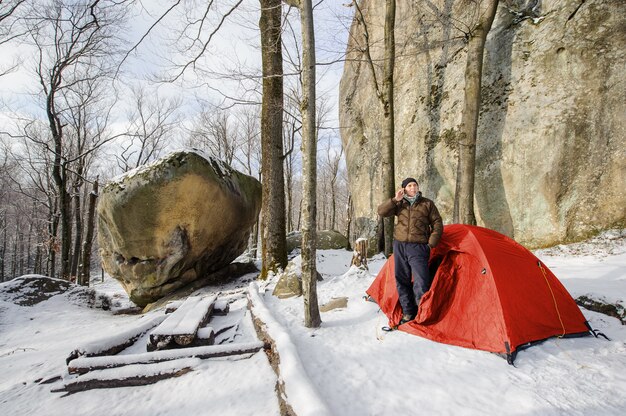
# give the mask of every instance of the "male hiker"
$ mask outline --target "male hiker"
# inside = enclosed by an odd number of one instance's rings
[[[383,217],[398,216],[394,231],[393,251],[394,255],[396,284],[403,313],[400,325],[413,320],[417,314],[420,300],[424,293],[429,289],[431,284],[428,267],[428,262],[431,248],[436,246],[440,240],[443,229],[442,219],[433,201],[422,196],[417,181],[410,177],[402,180],[402,188],[398,190],[394,197],[382,203],[378,208],[378,214]]]

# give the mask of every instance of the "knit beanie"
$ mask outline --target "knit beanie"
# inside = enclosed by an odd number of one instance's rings
[[[402,181],[402,188],[406,188],[406,187],[409,183],[414,182],[417,184],[417,183],[416,179],[409,177]]]

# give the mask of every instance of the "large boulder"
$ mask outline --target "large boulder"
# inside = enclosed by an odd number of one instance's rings
[[[499,231],[526,245],[535,247],[582,239],[598,231],[626,225],[624,181],[626,174],[626,91],[624,87],[626,58],[626,5],[623,1],[535,0],[501,1],[485,47],[481,110],[476,153],[475,209],[479,224]],[[396,38],[395,90],[395,184],[408,176],[417,178],[426,197],[435,200],[446,222],[451,222],[456,180],[458,134],[464,99],[464,76],[466,60],[466,44],[460,28],[469,27],[475,17],[474,2],[435,0],[425,3],[409,1],[397,2]],[[340,87],[340,124],[354,209],[353,237],[374,237],[378,227],[376,208],[383,201],[380,145],[382,112],[362,48],[363,26],[355,22],[351,29],[348,52]],[[368,24],[373,59],[377,61],[383,58],[384,9],[377,1],[363,0],[359,3]]]
[[[322,250],[337,249],[344,249],[348,247],[348,239],[342,234],[334,230],[321,230],[316,232],[316,249]],[[297,248],[301,248],[302,236],[301,232],[295,231],[288,234],[286,238],[287,251],[290,252]]]
[[[98,210],[98,237],[104,270],[121,283],[132,301],[140,306],[144,306],[197,279],[226,266],[245,250],[251,228],[258,218],[261,201],[261,184],[255,179],[234,170],[222,162],[194,151],[180,151],[171,154],[152,164],[130,172],[105,186],[99,198]]]

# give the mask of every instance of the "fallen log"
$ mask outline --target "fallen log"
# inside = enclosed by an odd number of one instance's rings
[[[52,392],[65,392],[69,394],[94,389],[148,385],[164,379],[180,376],[189,372],[199,364],[199,359],[190,359],[188,358],[166,363],[159,363],[143,365],[129,366],[123,369],[108,369],[96,371],[87,375],[73,378],[67,381],[59,388],[50,390]]]
[[[189,298],[173,312],[156,328],[151,332],[147,346],[147,351],[153,351],[159,349],[173,348],[177,346],[188,346],[194,341],[198,328],[206,324],[212,312],[216,296],[212,296],[204,298],[197,296]]]
[[[113,355],[118,353],[135,343],[138,339],[153,328],[160,324],[166,319],[166,315],[156,315],[158,316],[146,317],[141,318],[137,324],[126,330],[119,332],[113,336],[106,337],[92,341],[73,350],[66,359],[66,363],[83,356],[88,357],[106,355]]]
[[[251,353],[255,353],[264,348],[264,343],[259,340],[254,342],[225,344],[226,345],[215,345],[195,347],[180,349],[148,352],[139,354],[111,356],[105,357],[80,357],[70,362],[68,366],[68,372],[71,374],[85,374],[93,371],[120,367],[139,364],[151,364],[185,358],[195,358],[204,359],[246,354]]]
[[[205,346],[214,345],[216,333],[212,327],[206,327],[204,328],[200,328],[197,332],[195,339],[189,344],[189,347]]]

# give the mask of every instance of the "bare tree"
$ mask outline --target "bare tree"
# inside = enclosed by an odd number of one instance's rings
[[[299,89],[294,87],[287,95],[286,106],[286,110],[284,113],[283,143],[286,150],[284,157],[286,203],[287,221],[287,231],[294,231],[294,191],[297,180],[296,174],[299,143],[302,125],[299,115],[300,98]]]
[[[193,147],[197,147],[206,151],[212,156],[222,160],[232,166],[236,154],[240,148],[239,128],[237,123],[232,121],[231,113],[229,109],[222,109],[215,107],[202,109],[195,121],[190,133],[187,144]]]
[[[0,0],[0,45],[2,45],[13,41],[25,35],[27,33],[20,24],[22,17],[20,12],[26,8],[26,0]],[[13,62],[5,67],[6,60],[0,67],[0,77],[16,70],[18,66],[18,62]]]
[[[128,115],[129,122],[128,133],[130,138],[122,146],[122,151],[116,155],[119,167],[125,172],[155,160],[160,157],[165,147],[170,143],[180,121],[180,117],[178,113],[181,103],[181,98],[161,98],[158,93],[148,92],[145,87],[140,86],[132,88],[132,108]]]
[[[363,25],[364,38],[362,50],[371,73],[372,80],[375,91],[383,110],[383,136],[381,141],[382,163],[382,192],[385,197],[392,198],[395,192],[394,185],[395,178],[394,143],[395,138],[393,86],[393,80],[395,61],[395,18],[396,0],[385,0],[384,52],[382,74],[382,84],[378,80],[374,60],[371,53],[371,42],[368,27],[358,1],[354,0],[353,4],[356,8],[356,19]],[[383,249],[386,256],[391,255],[393,244],[393,235],[394,221],[391,217],[383,219]]]
[[[81,259],[83,236],[90,231],[93,235],[93,230],[87,229],[94,224],[84,221],[86,206],[83,202],[82,196],[87,188],[86,183],[90,185],[90,172],[94,160],[100,147],[110,139],[106,132],[110,119],[111,110],[116,102],[115,97],[107,93],[108,84],[101,78],[89,78],[71,85],[60,91],[60,100],[62,107],[68,109],[65,113],[66,133],[65,154],[67,158],[68,184],[72,199],[73,225],[73,249],[70,256],[71,260],[70,277],[77,280],[79,264]],[[88,279],[82,283],[89,285]]]
[[[313,328],[321,326],[321,318],[319,310],[317,295],[316,244],[317,236],[317,209],[316,205],[317,199],[316,189],[317,177],[316,90],[316,72],[315,45],[313,11],[311,0],[286,0],[286,3],[299,8],[301,19],[302,43],[302,72],[301,76],[302,90],[301,112],[302,116],[303,202],[302,213],[303,217],[302,226],[302,275],[304,306],[304,326]]]
[[[263,184],[261,229],[262,233],[262,268],[260,278],[265,279],[270,272],[286,267],[287,262],[285,220],[285,211],[282,128],[283,100],[283,74],[281,29],[282,13],[281,0],[260,0],[261,8],[261,16],[259,22],[261,37],[263,77],[263,95],[261,119],[261,142],[263,159],[262,166],[262,180]]]
[[[239,151],[235,152],[234,158],[245,173],[255,177],[260,178],[261,151],[260,146],[260,129],[259,122],[260,116],[258,106],[246,106],[241,108],[239,112],[235,115],[240,132]]]
[[[476,24],[467,32],[467,56],[465,73],[464,104],[458,142],[459,148],[453,222],[476,225],[476,220],[474,212],[474,192],[477,128],[480,110],[482,71],[485,42],[495,16],[499,0],[486,0],[484,1],[472,1],[479,14]]]
[[[78,283],[84,286],[89,286],[89,281],[91,265],[92,245],[94,237],[95,225],[95,211],[98,194],[98,178],[93,183],[93,187],[89,197],[88,213],[86,225],[86,232],[82,244],[82,254],[80,268],[77,279]]]
[[[63,99],[63,93],[90,80],[105,77],[113,71],[111,56],[115,56],[116,31],[123,19],[123,11],[118,3],[98,0],[71,2],[57,0],[43,5],[37,5],[31,11],[33,25],[29,33],[38,52],[38,59],[36,65],[36,74],[45,102],[45,108],[52,140],[49,150],[53,155],[51,174],[57,191],[61,236],[61,278],[69,279],[71,273],[72,223],[70,184],[70,164],[72,160],[67,152],[69,138],[66,129],[69,109]],[[85,152],[93,152],[93,147]]]
[[[327,192],[330,196],[330,205],[329,210],[330,212],[329,229],[337,229],[337,207],[338,195],[337,182],[339,178],[339,171],[343,153],[343,147],[339,147],[337,151],[337,147],[332,145],[332,141],[330,135],[327,138],[327,145],[325,149],[325,157],[323,161],[323,165],[327,174],[329,188]]]

